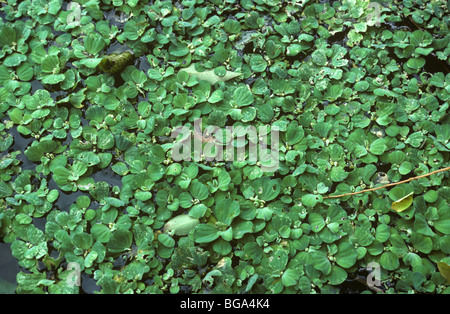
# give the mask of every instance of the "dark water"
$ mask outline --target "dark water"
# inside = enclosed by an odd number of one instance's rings
[[[15,257],[11,253],[10,244],[0,243],[0,294],[14,294],[17,285],[16,282],[16,276],[19,272],[19,266],[17,261]]]
[[[97,292],[101,291],[101,287],[97,285],[97,284],[96,280],[89,275],[85,274],[82,274],[81,277],[81,293],[86,294],[93,294],[96,292]]]
[[[121,188],[123,184],[122,183],[122,177],[114,172],[111,168],[112,167],[106,167],[108,168],[101,169],[94,172],[91,176],[95,181],[96,182],[104,181],[108,183],[109,184],[111,188],[115,186]]]
[[[9,153],[17,151],[21,151],[21,154],[17,156],[17,159],[21,161],[20,167],[24,170],[33,170],[36,168],[37,164],[28,160],[24,153],[27,147],[29,147],[35,139],[32,137],[26,137],[18,132],[15,126],[8,131],[10,135],[12,135],[14,140],[12,145],[8,150]]]
[[[69,212],[70,208],[71,205],[75,203],[77,198],[80,196],[85,195],[89,197],[89,193],[86,193],[79,190],[75,192],[70,192],[62,191],[58,186],[51,176],[48,182],[48,188],[51,189],[55,189],[59,191],[59,196],[57,200],[54,204],[55,207],[60,210],[63,211]]]

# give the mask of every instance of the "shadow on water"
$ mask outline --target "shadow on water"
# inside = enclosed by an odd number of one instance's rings
[[[34,80],[30,82],[31,86],[31,94],[33,95],[36,91],[41,89],[45,89],[44,85],[38,80]]]
[[[14,294],[17,286],[16,280],[16,276],[20,270],[18,263],[16,259],[11,252],[11,245],[4,243],[0,243],[0,294]]]
[[[16,151],[20,151],[22,153],[16,157],[21,161],[20,167],[24,170],[35,170],[37,164],[31,161],[25,156],[24,152],[31,144],[35,139],[32,137],[25,137],[17,131],[17,127],[12,127],[8,132],[13,138],[13,143],[6,152],[9,153]]]
[[[93,278],[85,273],[81,275],[81,285],[80,289],[82,294],[94,294],[95,292],[99,292],[101,291],[101,287],[97,285],[97,281]]]
[[[70,210],[70,206],[75,203],[78,197],[84,195],[90,197],[89,193],[83,192],[79,190],[75,192],[70,192],[62,191],[50,175],[48,182],[48,188],[51,189],[55,189],[59,191],[59,196],[57,200],[54,204],[55,207],[60,210],[63,211],[69,212]]]
[[[111,188],[115,186],[121,188],[123,183],[122,182],[122,177],[114,172],[111,168],[112,167],[106,167],[108,168],[100,169],[95,169],[93,174],[91,176],[95,181],[96,182],[103,181],[107,182],[110,186]]]
[[[135,61],[135,66],[137,66],[140,71],[144,71],[146,73],[151,68],[152,68],[146,56],[144,56],[146,55],[142,56]]]

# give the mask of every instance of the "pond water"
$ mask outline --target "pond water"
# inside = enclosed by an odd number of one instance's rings
[[[10,244],[0,243],[0,294],[14,294],[17,285],[16,282],[16,276],[19,272],[19,266],[16,257],[12,256],[11,251]]]

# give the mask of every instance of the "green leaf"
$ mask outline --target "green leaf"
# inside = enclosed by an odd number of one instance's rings
[[[15,67],[19,65],[23,62],[27,60],[27,56],[25,55],[14,52],[15,53],[13,53],[4,59],[3,64],[8,67]]]
[[[100,163],[100,158],[98,155],[93,152],[89,151],[84,151],[86,152],[82,152],[76,155],[76,160],[77,160],[85,164],[86,165],[91,166],[96,165]]]
[[[382,139],[378,139],[371,143],[370,148],[369,146],[369,151],[375,155],[380,155],[384,153],[386,151],[387,147],[385,143],[385,139],[383,137]]]
[[[301,199],[303,204],[308,207],[314,207],[317,203],[322,202],[323,198],[321,195],[309,194],[304,194]]]
[[[192,181],[189,188],[191,194],[194,198],[195,199],[200,200],[204,200],[209,196],[209,192],[207,187],[203,184],[198,181]]]
[[[424,200],[429,203],[433,203],[437,201],[438,197],[438,192],[434,190],[428,190],[424,195]]]
[[[406,161],[402,162],[398,170],[401,175],[405,175],[409,173],[414,169],[414,165],[410,162],[409,161]]]
[[[341,182],[345,180],[348,177],[349,173],[348,173],[341,167],[334,167],[331,169],[330,176],[331,180],[334,182]]]
[[[115,140],[113,134],[108,130],[103,129],[101,130],[100,130],[97,136],[97,148],[107,150],[113,148],[115,144]]]
[[[241,30],[241,25],[238,21],[231,19],[227,19],[224,23],[224,30],[229,33],[234,34],[236,34],[240,32]]]
[[[286,138],[287,144],[291,145],[295,145],[296,144],[304,137],[304,133],[303,128],[294,123],[290,123],[288,127],[286,133]]]
[[[208,224],[199,224],[195,227],[194,231],[193,236],[195,242],[200,243],[207,243],[211,242],[215,240],[219,237],[219,232],[214,225]]]
[[[445,213],[443,210],[442,215],[440,212],[439,219],[436,221],[434,221],[434,228],[440,232],[444,234],[450,234],[450,211],[446,211]]]
[[[94,239],[102,243],[107,243],[109,240],[111,236],[112,232],[106,225],[100,224],[94,224],[91,229],[91,232]]]
[[[366,81],[361,81],[357,82],[354,86],[354,89],[358,92],[362,92],[367,90],[370,86],[370,84]]]
[[[414,221],[414,231],[416,232],[424,235],[433,237],[435,234],[429,225],[424,215],[420,214],[421,213],[416,213],[414,216],[415,220]]]
[[[313,52],[311,56],[313,62],[319,66],[325,66],[327,63],[327,57],[325,51],[322,49],[318,49]]]
[[[223,256],[227,255],[232,251],[232,247],[230,243],[222,239],[219,239],[214,243],[213,247],[214,251],[219,254]]]
[[[270,268],[275,271],[281,271],[285,270],[288,260],[288,256],[285,250],[279,249],[272,254],[272,255],[268,263]]]
[[[356,264],[357,256],[357,252],[353,245],[347,242],[341,242],[338,246],[338,252],[335,256],[336,258],[336,263],[340,266],[344,268],[349,268]]]
[[[260,55],[255,55],[251,57],[250,62],[251,69],[256,72],[264,72],[266,69],[268,64],[266,60]]]
[[[281,54],[283,50],[283,46],[277,43],[272,40],[268,40],[265,45],[266,50],[267,54],[270,59],[273,59],[277,57]],[[295,50],[295,47],[290,47],[290,51],[288,47],[288,51],[291,53],[295,53],[291,50]],[[299,53],[299,51],[296,51],[295,55]]]
[[[208,99],[208,102],[214,104],[220,102],[224,97],[224,92],[221,90],[215,90]]]
[[[233,238],[236,239],[240,239],[247,233],[252,233],[254,224],[250,221],[241,221],[233,226]]]
[[[107,244],[107,248],[109,252],[114,253],[120,253],[131,247],[132,241],[132,233],[127,230],[119,229],[115,231],[114,231],[111,236]]]
[[[423,141],[423,136],[422,132],[418,131],[413,133],[406,139],[405,144],[409,144],[413,147],[418,148],[421,144]]]
[[[397,269],[400,265],[399,259],[398,258],[394,253],[390,252],[384,252],[381,256],[380,260],[380,264],[382,268],[387,270],[389,271],[393,271]]]
[[[15,217],[16,221],[20,224],[24,225],[29,224],[32,222],[32,217],[29,216],[29,215],[22,213],[15,215]]]
[[[381,224],[377,226],[376,231],[376,240],[377,240],[383,243],[384,242],[388,240],[390,236],[390,228],[388,225],[384,224]]]
[[[332,265],[330,274],[329,274],[327,278],[330,284],[333,285],[339,285],[341,284],[347,279],[348,275],[347,271],[346,271],[342,268],[336,265]]]
[[[73,236],[73,240],[72,241],[73,245],[84,250],[86,250],[90,249],[93,243],[93,239],[91,235],[87,233],[78,233]]]
[[[141,280],[145,273],[146,273],[150,270],[150,266],[148,266],[145,262],[141,261],[134,261],[125,266],[123,270],[123,276],[128,280]]]
[[[312,263],[315,269],[319,270],[321,272],[326,276],[330,274],[332,267],[331,263],[327,257],[326,254],[320,251],[318,251],[312,253]]]
[[[99,53],[105,47],[105,43],[102,36],[98,33],[89,33],[89,35],[84,38],[84,43],[86,50],[89,54],[95,55]]]
[[[202,218],[205,214],[207,210],[207,207],[203,204],[196,204],[198,205],[194,205],[189,211],[189,216],[190,216],[194,218],[198,218],[196,219]]]
[[[119,208],[125,206],[126,203],[122,200],[116,198],[110,197],[105,197],[104,200],[106,203],[114,207]]]
[[[149,152],[149,157],[153,164],[161,164],[165,159],[165,152],[161,145],[156,145],[152,147]]]
[[[421,58],[412,58],[407,61],[406,64],[409,68],[416,70],[418,70],[420,69],[425,65],[426,61],[424,58],[420,57]]]
[[[253,188],[255,192],[259,199],[261,199],[265,201],[270,201],[276,198],[279,194],[281,190],[281,185],[275,180],[273,180],[267,177],[261,177],[263,178],[258,178],[253,184]]]
[[[231,225],[231,223],[235,217],[237,217],[240,213],[240,207],[239,203],[233,200],[229,199],[223,199],[218,202],[214,208],[213,212],[216,218],[223,223],[227,225]]]
[[[187,55],[188,54],[190,50],[187,44],[179,42],[175,44],[171,44],[169,48],[169,53],[174,56],[178,57],[182,57]]]
[[[296,285],[300,277],[300,272],[296,269],[286,269],[283,274],[282,277],[283,286],[288,287]]]
[[[57,74],[59,71],[59,59],[57,56],[53,55],[48,55],[43,61],[41,67],[42,72],[46,73]]]
[[[254,97],[252,92],[245,86],[241,86],[237,88],[236,88],[233,94],[233,100],[236,102],[237,106],[241,107],[251,105],[254,101]]]
[[[319,232],[323,229],[325,225],[325,221],[324,219],[320,214],[316,213],[311,213],[308,217],[308,222],[311,226],[311,230],[314,232]]]
[[[168,235],[164,233],[158,235],[158,241],[165,246],[170,248],[175,246],[175,240],[171,237]]]
[[[433,245],[431,237],[416,233],[411,234],[411,241],[414,247],[415,248],[419,251],[426,254],[429,254],[432,250]]]
[[[3,198],[9,197],[13,194],[13,190],[9,185],[9,184],[3,181],[0,181],[0,197]]]
[[[0,28],[0,49],[1,49],[5,46],[11,46],[13,42],[17,41],[16,40],[16,33],[15,29],[11,27],[6,25],[2,25]]]
[[[24,63],[18,67],[17,70],[17,74],[19,79],[23,81],[30,81],[33,77],[34,73],[33,71],[33,67],[28,63]]]
[[[64,167],[57,167],[54,172],[53,174],[53,178],[59,187],[65,185],[69,182],[69,178],[72,174],[72,172]]]

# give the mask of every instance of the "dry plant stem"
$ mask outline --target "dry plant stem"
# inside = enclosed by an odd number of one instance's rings
[[[450,167],[445,167],[447,168],[440,169],[427,174],[411,178],[408,179],[403,181],[392,183],[382,186],[374,188],[364,190],[356,192],[342,194],[340,195],[332,195],[324,197],[323,199],[336,198],[364,193],[373,191],[393,186],[405,183],[422,178],[441,172],[450,170]]]

